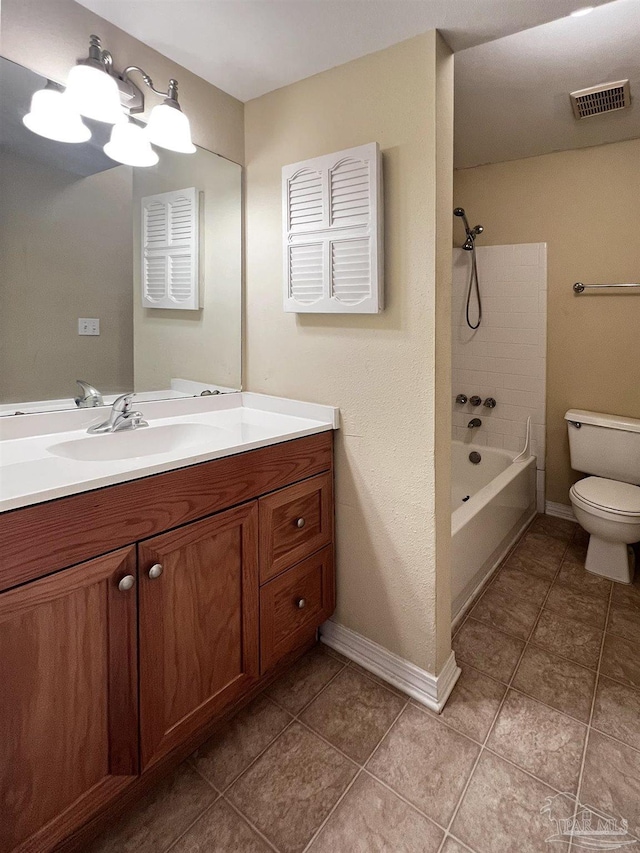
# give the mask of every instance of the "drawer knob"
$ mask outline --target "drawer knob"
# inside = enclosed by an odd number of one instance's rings
[[[135,583],[135,579],[133,575],[126,575],[119,581],[118,586],[119,591],[127,591],[133,588]]]
[[[298,529],[302,529],[305,525],[305,520],[302,516],[296,520],[295,524]]]
[[[163,566],[158,563],[152,566],[149,570],[148,574],[149,578],[153,580],[158,578],[162,575],[163,571]]]
[[[306,599],[301,597],[296,599],[295,603],[297,608],[300,609],[304,609],[306,605]]]

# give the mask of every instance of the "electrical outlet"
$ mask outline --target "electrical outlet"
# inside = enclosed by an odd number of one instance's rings
[[[100,334],[100,321],[96,318],[78,318],[78,335],[85,336],[83,335],[96,336]]]

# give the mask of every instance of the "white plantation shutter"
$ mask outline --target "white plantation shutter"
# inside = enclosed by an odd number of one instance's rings
[[[283,167],[284,269],[284,309],[289,312],[340,313],[375,313],[383,309],[383,236],[381,156],[377,142]]]
[[[148,308],[166,308],[191,310],[199,308],[199,195],[195,187],[146,197],[142,199],[142,305]]]

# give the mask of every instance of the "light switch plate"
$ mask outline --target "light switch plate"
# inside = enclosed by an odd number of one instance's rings
[[[78,318],[78,335],[84,336],[82,335],[96,336],[100,334],[100,322],[98,318]]]

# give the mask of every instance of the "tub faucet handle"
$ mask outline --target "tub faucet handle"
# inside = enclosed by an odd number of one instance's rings
[[[466,404],[468,401],[467,395],[463,394],[458,394],[456,397],[455,402],[462,405]]]
[[[484,406],[488,408],[492,409],[496,407],[497,403],[495,399],[491,397],[487,397],[484,402]]]
[[[481,397],[477,395],[473,395],[470,399],[469,401],[472,406],[476,407],[481,405],[482,401]]]

